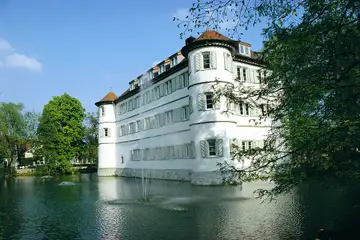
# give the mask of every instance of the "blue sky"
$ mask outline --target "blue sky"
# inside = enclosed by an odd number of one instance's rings
[[[0,101],[23,102],[27,110],[42,111],[44,105],[54,96],[60,95],[65,92],[80,100],[87,111],[96,111],[94,103],[99,100],[112,89],[118,96],[127,89],[129,81],[135,78],[151,67],[154,62],[163,60],[183,47],[184,41],[178,36],[181,31],[172,20],[174,15],[181,17],[192,4],[191,0],[173,1],[164,0],[152,1],[119,1],[53,0],[0,0]],[[245,31],[242,40],[253,45],[253,50],[259,50],[263,39],[260,35],[260,28]]]

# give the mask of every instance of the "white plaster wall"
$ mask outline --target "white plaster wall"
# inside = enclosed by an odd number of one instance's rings
[[[128,124],[131,122],[135,122],[140,119],[144,119],[151,116],[184,106],[189,104],[188,95],[187,89],[182,89],[173,93],[174,97],[169,95],[159,99],[161,102],[157,105],[150,103],[154,109],[150,111],[138,113],[139,114],[134,114],[125,119],[116,122],[116,142],[119,143],[147,137],[165,134],[176,132],[182,130],[189,128],[189,121],[185,121],[165,126],[158,128],[150,129],[148,130],[122,136],[119,135],[120,131],[119,128],[123,125]],[[179,99],[178,101],[170,102],[177,99]],[[141,109],[142,107],[138,108]]]
[[[100,142],[98,151],[99,150],[98,154],[99,156],[98,167],[101,168],[115,168],[116,164],[115,145],[114,143],[109,144],[103,143],[101,143]]]
[[[123,102],[119,102],[116,107],[117,111],[116,118],[116,134],[115,138],[116,146],[116,154],[117,158],[116,163],[116,168],[130,168],[139,169],[143,168],[148,169],[191,169],[192,163],[195,161],[192,159],[185,159],[150,161],[131,161],[131,150],[160,147],[174,145],[180,145],[192,142],[188,131],[190,130],[189,121],[180,122],[165,126],[122,136],[120,136],[120,127],[131,122],[135,122],[138,120],[184,106],[189,105],[188,92],[187,88],[183,88],[160,98],[138,108],[120,115],[118,113],[119,106]],[[189,71],[185,68],[154,85],[145,89],[141,92],[124,101],[132,99],[154,88],[170,79]],[[142,103],[142,98],[140,98],[140,102]],[[124,163],[122,163],[122,156]]]
[[[183,69],[153,85],[144,89],[138,93],[131,97],[123,101],[116,104],[116,121],[118,122],[138,114],[144,114],[144,111],[145,112],[163,104],[179,98],[188,95],[188,92],[186,88],[181,89],[174,92],[166,96],[164,96],[145,105],[133,110],[120,115],[119,112],[119,106],[123,103],[135,98],[140,95],[140,102],[142,105],[142,96],[146,91],[154,89],[162,83],[166,82],[166,81],[182,74],[188,71],[188,70],[189,69],[185,68]],[[154,111],[154,115],[155,114],[160,110],[159,109],[155,110]],[[137,116],[136,116],[132,119],[136,119],[139,117]],[[122,122],[121,123],[123,126]]]
[[[100,111],[100,107],[104,107],[105,111],[105,115],[101,117],[99,113],[99,123],[110,122],[114,122],[115,120],[115,114],[114,110],[115,104],[106,104],[99,107],[98,111]]]
[[[189,91],[194,103],[194,112],[190,115],[191,135],[195,142],[196,154],[196,160],[193,169],[194,172],[201,172],[218,170],[217,162],[230,161],[230,156],[229,139],[236,126],[232,115],[223,114],[225,109],[226,111],[225,99],[220,99],[220,110],[215,109],[199,111],[197,102],[199,93],[209,92],[213,92],[212,86],[216,84],[214,81],[218,80],[227,82],[228,83],[234,83],[233,79],[233,75],[231,71],[225,70],[224,52],[231,54],[226,48],[216,47],[205,47],[203,48],[195,49],[189,53],[189,61],[193,61],[189,64],[193,66],[192,73],[190,76],[190,87]],[[201,155],[200,141],[205,140],[210,138],[223,139],[223,146],[224,156],[220,158],[212,157],[206,158],[202,158]],[[215,69],[195,71],[195,55],[205,51],[215,51],[217,56],[217,68]],[[226,83],[219,83],[222,87],[226,85]]]
[[[168,169],[177,169],[192,170],[195,172],[200,172],[213,171],[218,169],[217,162],[230,161],[230,139],[235,138],[242,140],[263,140],[268,132],[270,121],[264,123],[259,127],[248,121],[255,117],[247,117],[223,114],[223,111],[226,110],[225,99],[221,99],[220,110],[211,110],[199,111],[197,104],[197,97],[199,93],[212,91],[213,82],[198,84],[203,82],[219,80],[235,84],[234,74],[224,68],[224,52],[230,53],[226,48],[216,47],[207,47],[194,50],[189,53],[189,61],[193,61],[195,53],[205,51],[217,51],[217,70],[204,70],[195,72],[195,63],[190,63],[193,68],[192,73],[189,78],[189,89],[184,88],[126,113],[119,115],[119,107],[122,102],[115,105],[104,105],[106,108],[105,116],[99,118],[100,128],[107,127],[111,129],[111,137],[103,138],[99,138],[99,168]],[[187,105],[189,104],[188,96],[192,96],[193,100],[193,112],[190,116],[190,120],[140,132],[123,136],[119,136],[120,128],[122,125],[160,113]],[[192,141],[195,141],[196,159],[158,160],[160,161],[131,161],[130,150],[160,147],[172,145],[181,145]],[[224,156],[221,158],[201,158],[200,141],[210,138],[223,139],[223,146]],[[154,85],[127,99],[124,102],[134,98],[178,75],[188,71],[187,67]],[[235,63],[236,65],[245,66],[249,68],[258,69],[257,67],[241,63]],[[248,86],[259,87],[259,84],[250,83],[246,83]],[[213,123],[195,124],[203,122],[210,122],[215,121]],[[142,97],[140,97],[140,103],[142,103]],[[224,86],[225,82],[220,84]]]
[[[151,137],[130,142],[120,143],[116,145],[116,151],[118,158],[116,167],[118,168],[151,169],[192,169],[194,159],[183,159],[163,160],[131,161],[131,150],[136,149],[140,149],[160,147],[168,146],[173,145],[181,145],[186,143],[190,143],[192,140],[188,129],[187,131],[155,137]],[[125,157],[124,158],[124,163],[121,163],[121,156]]]

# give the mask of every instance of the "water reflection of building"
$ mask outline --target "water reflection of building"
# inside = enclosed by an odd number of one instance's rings
[[[133,176],[141,177],[145,173],[147,177],[163,179],[183,180],[190,181],[195,184],[219,184],[222,180],[221,176],[213,171],[218,169],[217,162],[230,161],[230,146],[232,141],[237,141],[244,150],[263,145],[264,137],[269,129],[270,121],[255,126],[255,121],[261,113],[265,113],[266,106],[261,104],[259,108],[251,108],[248,102],[238,105],[226,104],[226,99],[221,98],[219,102],[214,100],[214,84],[221,86],[242,84],[246,87],[260,87],[264,73],[256,52],[252,51],[250,44],[232,40],[214,31],[206,31],[197,38],[189,37],[181,51],[174,54],[131,82],[129,89],[118,97],[112,91],[96,104],[99,108],[99,161],[98,172],[100,176],[110,175]]]

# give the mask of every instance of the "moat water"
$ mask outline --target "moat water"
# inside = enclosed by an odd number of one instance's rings
[[[130,239],[167,239],[171,240],[184,239],[224,240],[230,239],[314,239],[319,228],[331,229],[342,237],[336,239],[360,239],[356,229],[360,229],[360,192],[348,189],[336,190],[323,188],[314,184],[302,187],[289,194],[280,197],[274,202],[262,202],[254,197],[252,191],[258,187],[270,187],[264,183],[247,184],[241,189],[237,187],[196,187],[186,183],[166,181],[152,181],[146,185],[150,201],[138,201],[143,197],[141,180],[121,178],[99,178],[95,175],[86,174],[82,175],[55,178],[21,177],[14,179],[0,180],[0,239]]]

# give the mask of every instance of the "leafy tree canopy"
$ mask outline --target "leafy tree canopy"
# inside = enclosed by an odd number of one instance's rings
[[[232,0],[227,1],[219,0],[198,0],[190,10],[187,19],[176,19],[185,30],[182,34],[201,28],[210,28],[227,31],[231,37],[240,37],[244,28],[255,26],[262,21],[269,23],[263,31],[266,41],[260,55],[265,67],[271,74],[266,75],[265,84],[259,89],[244,89],[241,82],[238,89],[217,88],[218,93],[227,97],[228,101],[238,103],[251,98],[255,99],[253,106],[257,104],[257,100],[275,94],[278,101],[269,100],[270,107],[269,114],[277,125],[273,127],[263,148],[259,148],[248,151],[242,151],[234,144],[232,155],[239,160],[250,158],[253,163],[246,169],[240,170],[224,165],[222,170],[229,170],[241,180],[269,179],[275,182],[275,187],[271,190],[259,190],[260,195],[274,196],[291,190],[302,182],[314,179],[327,180],[332,179],[339,183],[360,181],[360,126],[359,122],[360,112],[360,2],[353,0],[260,0],[256,1]]]
[[[46,158],[48,165],[53,173],[57,169],[61,173],[68,173],[71,169],[71,161],[80,156],[82,141],[84,137],[84,128],[83,123],[85,116],[85,110],[78,100],[65,93],[61,96],[56,96],[44,106],[38,129],[39,140],[41,141],[43,154]]]
[[[98,116],[98,112],[94,112],[96,113],[87,113],[86,116],[84,125],[85,127],[85,136],[83,142],[82,158],[89,161],[93,163],[96,163],[98,158],[98,121],[99,117]]]

